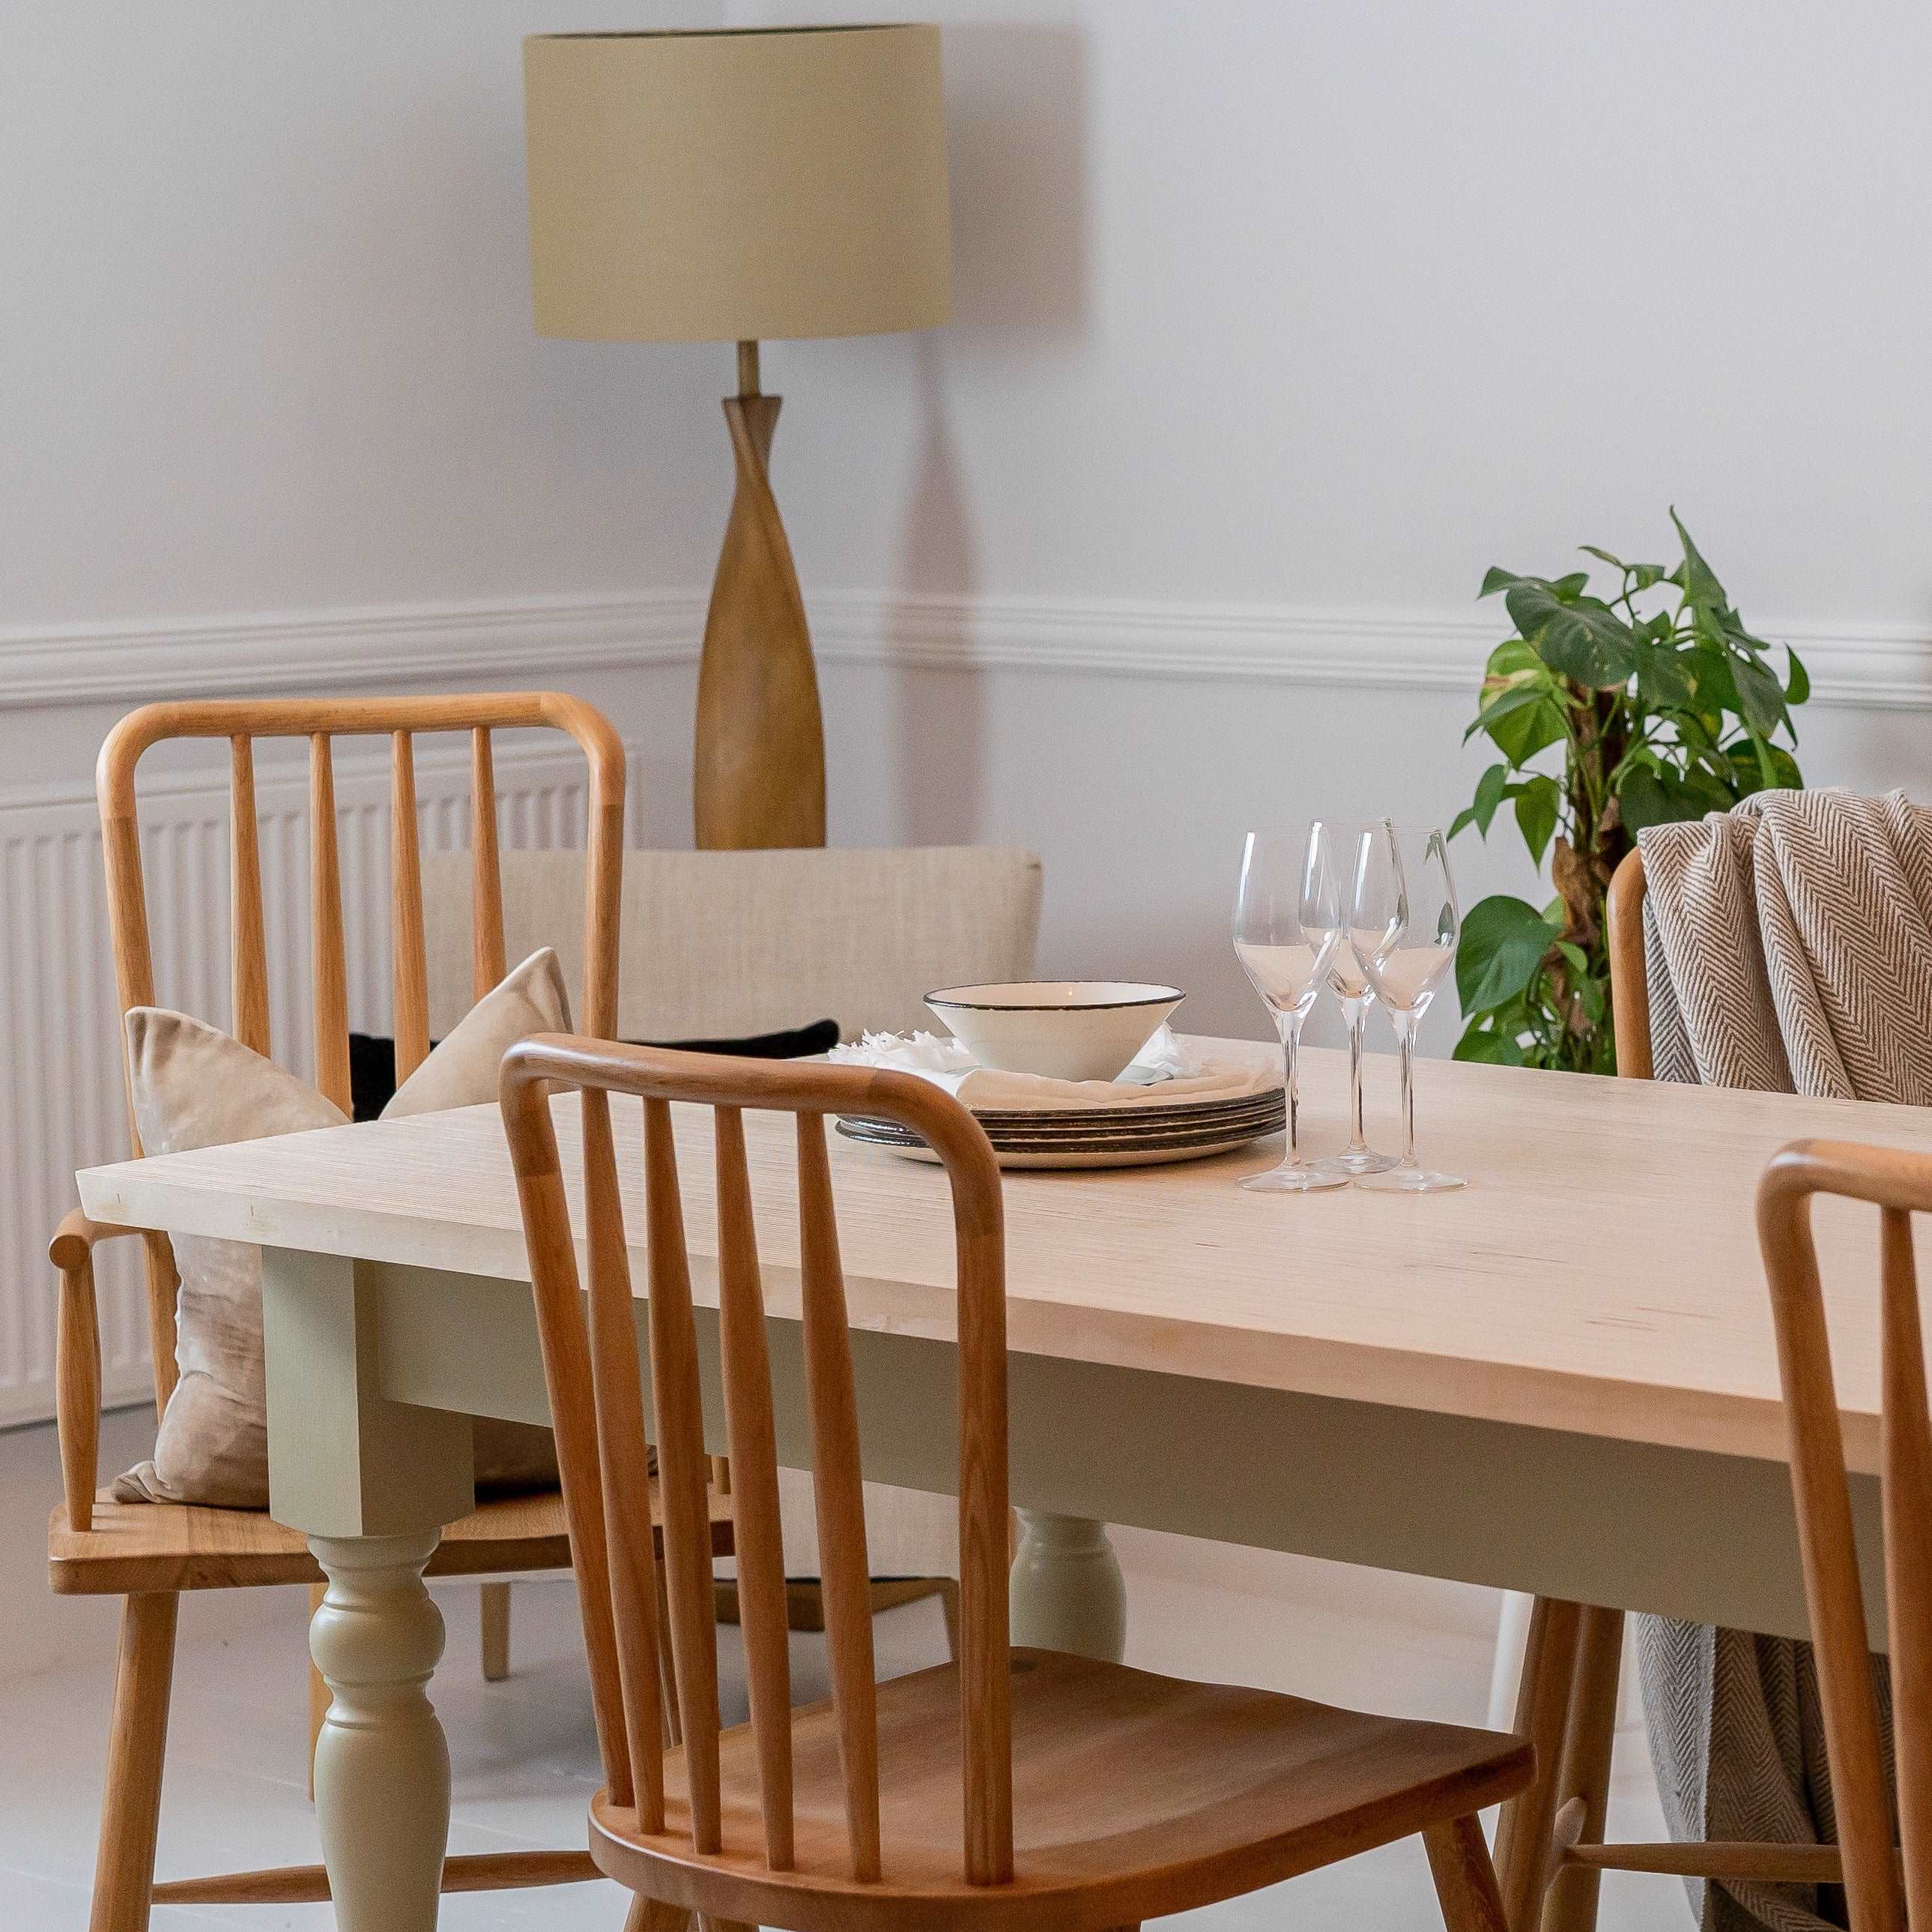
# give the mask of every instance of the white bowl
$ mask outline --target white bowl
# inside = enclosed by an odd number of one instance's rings
[[[1112,1080],[1123,1071],[1185,997],[1180,988],[1136,982],[998,982],[943,988],[928,994],[926,1004],[982,1066],[1010,1072],[1069,1080]]]

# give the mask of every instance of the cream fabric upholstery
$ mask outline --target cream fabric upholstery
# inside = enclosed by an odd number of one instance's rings
[[[745,1036],[833,1018],[848,1040],[867,1029],[933,1028],[922,995],[940,986],[1030,976],[1042,886],[1040,862],[1028,852],[1004,848],[938,848],[727,852],[631,851],[624,855],[618,1034],[634,1040]],[[581,987],[583,862],[580,854],[505,852],[502,871],[508,956],[554,946],[572,989]],[[463,855],[425,855],[423,866],[432,1036],[440,1036],[470,1004],[471,974],[469,860]]]
[[[624,860],[619,997],[620,1036],[657,1040],[748,1036],[833,1018],[848,1040],[868,1030],[935,1028],[922,996],[940,986],[1032,976],[1042,887],[1042,865],[1031,853],[1013,848],[940,847],[722,852],[629,851]],[[502,856],[507,946],[512,956],[541,944],[555,946],[572,986],[581,985],[582,856],[505,852]],[[954,1507],[950,1499],[868,1484],[867,1517],[871,1568],[878,1575],[958,1574]],[[465,855],[425,855],[422,863],[433,1033],[467,1004],[470,974],[470,862]],[[794,1576],[816,1574],[817,1545],[808,1475],[780,1471],[788,1568]]]

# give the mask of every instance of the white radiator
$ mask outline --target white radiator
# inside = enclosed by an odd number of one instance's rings
[[[8,1083],[0,1126],[0,1426],[50,1417],[54,1411],[56,1280],[45,1247],[61,1216],[75,1204],[74,1169],[125,1157],[128,1147],[115,988],[97,812],[91,791],[54,795],[0,794],[0,1077]],[[229,1023],[228,794],[225,754],[222,767],[145,776],[140,791],[157,1000],[224,1026]],[[306,766],[263,744],[258,755],[257,796],[276,1059],[311,1075]],[[334,761],[351,1023],[363,1031],[390,1030],[388,755],[344,740]],[[496,748],[500,838],[505,849],[574,848],[582,843],[587,790],[584,760],[573,747],[500,735]],[[134,1400],[152,1391],[137,1244],[107,1243],[98,1265],[106,1399]],[[466,848],[470,789],[466,737],[422,737],[416,764],[422,847],[426,852]],[[629,838],[638,841],[641,817],[632,787]]]

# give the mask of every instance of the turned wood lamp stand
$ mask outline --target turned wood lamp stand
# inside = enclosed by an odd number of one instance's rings
[[[736,341],[739,394],[724,400],[736,480],[705,628],[697,710],[694,784],[696,844],[706,849],[823,844],[826,792],[821,716],[804,604],[767,470],[780,400],[760,388],[760,340],[889,332],[936,326],[951,312],[950,238],[938,28],[926,24],[538,36],[525,41],[526,117],[533,294],[538,333],[582,340]]]
[[[742,340],[737,344],[738,394],[723,400],[735,464],[735,488],[706,621],[697,703],[694,779],[696,844],[701,849],[820,846],[826,839],[826,790],[822,716],[806,616],[790,547],[770,481],[768,459],[782,399],[760,392],[759,343]]]

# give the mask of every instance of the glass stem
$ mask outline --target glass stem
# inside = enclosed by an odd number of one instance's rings
[[[1283,1052],[1285,1106],[1288,1140],[1284,1166],[1298,1167],[1300,1165],[1298,1147],[1298,1099],[1297,1073],[1297,1052],[1303,1017],[1300,1012],[1285,1012],[1276,1015]]]
[[[1363,1000],[1345,999],[1342,1003],[1348,1030],[1350,1088],[1349,1138],[1347,1151],[1353,1154],[1367,1151],[1365,1131],[1364,1095],[1364,1060],[1367,1003]]]
[[[1402,1166],[1416,1166],[1414,1109],[1414,1053],[1418,1016],[1414,1013],[1396,1012],[1392,1014],[1399,1044],[1403,1132]]]

